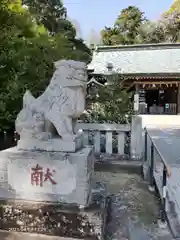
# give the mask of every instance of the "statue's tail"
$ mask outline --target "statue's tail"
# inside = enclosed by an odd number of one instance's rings
[[[30,108],[34,105],[35,101],[35,99],[29,90],[27,90],[24,95],[23,98],[23,108]]]

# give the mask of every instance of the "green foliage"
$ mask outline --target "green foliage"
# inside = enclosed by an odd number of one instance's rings
[[[138,34],[138,29],[140,26],[145,20],[144,13],[140,11],[137,7],[133,6],[129,6],[128,8],[122,10],[116,21],[114,26],[115,28],[119,33],[121,40],[122,38],[123,44],[132,44],[136,43],[134,40]]]
[[[122,45],[150,43],[174,42],[180,42],[180,9],[179,0],[177,0],[166,13],[162,15],[159,21],[153,22],[150,21],[145,18],[143,13],[136,7],[130,6],[127,8],[122,10],[120,14],[117,18],[113,27],[106,27],[101,31],[102,43],[105,45],[113,45],[122,44]]]
[[[34,16],[38,23],[43,25],[49,32],[49,33],[53,35],[57,33],[59,33],[63,34],[68,38],[74,38],[76,35],[76,31],[71,22],[67,20],[67,11],[63,4],[61,0],[23,0],[23,5],[24,3],[27,7],[28,5],[29,10],[33,16]]]
[[[160,23],[163,28],[165,36],[165,40],[169,42],[179,42],[180,40],[180,0],[175,0],[173,4],[171,6],[169,10],[165,12],[161,18]]]
[[[133,6],[129,6],[129,7],[122,10],[120,14],[117,18],[113,27],[111,28],[107,28],[107,27],[101,32],[103,45],[104,44],[112,45],[119,44],[135,44],[137,35],[139,34],[138,29],[142,23],[146,21],[145,16],[144,18],[144,13],[140,11],[137,7]]]
[[[180,0],[175,0],[168,11],[167,10],[166,14],[170,14],[170,15],[174,13],[175,12],[179,12],[180,14]]]
[[[102,43],[105,45],[115,45],[122,44],[123,42],[123,37],[116,28],[104,27],[106,28],[101,31]]]
[[[91,52],[85,45],[82,40],[74,38],[74,35],[68,38],[67,38],[65,33],[58,33],[51,35],[45,25],[37,24],[37,22],[33,15],[26,9],[21,6],[21,2],[17,0],[1,0],[0,11],[0,89],[0,131],[14,128],[14,123],[17,114],[21,108],[23,94],[28,88],[37,97],[45,88],[49,82],[53,72],[53,62],[60,59],[64,58],[84,61],[88,63],[91,57]]]
[[[140,44],[144,43],[148,44],[155,43],[165,42],[165,38],[164,29],[162,25],[157,22],[145,21],[147,22],[142,23],[138,29],[138,34],[135,39],[136,43]]]
[[[111,80],[110,78],[108,84],[103,87],[101,85],[98,89],[98,94],[94,96],[93,102],[93,107],[91,111],[89,113],[84,120],[90,122],[98,122],[103,123],[101,122],[116,123],[121,123],[121,124],[130,122],[131,121],[131,117],[133,113],[132,98],[133,93],[132,92],[128,92],[128,89],[124,87],[124,83],[125,79],[124,78],[117,75],[113,75]]]
[[[166,41],[171,42],[179,42],[180,40],[180,12],[176,11],[166,14],[165,13],[160,22],[161,27],[162,26],[165,38]]]

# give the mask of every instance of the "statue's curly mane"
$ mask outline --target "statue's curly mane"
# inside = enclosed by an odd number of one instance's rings
[[[75,81],[78,87],[78,81],[82,83],[83,82],[84,82],[83,85],[86,84],[87,81],[85,80],[86,78],[85,74],[87,74],[86,69],[86,64],[83,62],[78,62],[71,60],[60,60],[54,63],[55,67],[55,71],[49,84],[49,86],[52,85],[57,85],[63,87],[69,87],[74,86],[73,82]],[[80,85],[82,85],[81,83]]]

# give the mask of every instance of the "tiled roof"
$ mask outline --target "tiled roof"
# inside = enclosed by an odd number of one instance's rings
[[[165,73],[175,73],[180,74],[180,44],[146,44],[144,45],[140,45],[118,46],[100,46],[95,49],[93,56],[92,62],[88,65],[88,69],[91,70],[93,69],[95,74],[100,74],[107,73],[107,64],[109,63],[113,65],[113,71],[119,71],[125,74],[132,74]]]

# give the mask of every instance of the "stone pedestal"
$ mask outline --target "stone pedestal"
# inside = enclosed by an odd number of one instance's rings
[[[70,140],[63,140],[59,137],[46,140],[43,140],[35,138],[23,138],[19,140],[17,146],[18,150],[38,151],[45,151],[52,152],[50,151],[61,152],[75,152],[83,148],[84,147],[83,145],[84,137],[82,132],[80,132],[74,136],[74,139]]]
[[[67,237],[72,239],[103,240],[107,209],[106,196],[106,190],[104,186],[93,181],[92,175],[94,171],[93,147],[87,147],[74,153],[51,152],[43,151],[20,151],[15,147],[0,152],[0,229],[5,231],[43,234],[49,236]]]
[[[51,152],[41,151],[21,151],[16,148],[8,149],[0,152],[0,196],[4,199],[19,199],[27,201],[56,202],[77,205],[83,207],[87,205],[90,199],[91,193],[91,176],[94,170],[94,160],[92,147],[87,147],[74,153]]]

